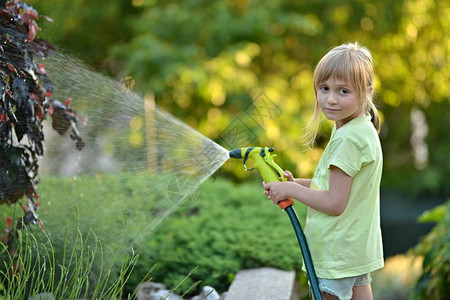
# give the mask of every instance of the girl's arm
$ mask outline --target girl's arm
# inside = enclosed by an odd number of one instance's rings
[[[312,179],[295,178],[294,180],[296,183],[301,185],[307,188],[309,188],[311,184],[312,180]]]
[[[263,183],[265,189],[269,199],[273,201],[274,204],[278,204],[279,201],[289,198],[294,198],[315,210],[331,215],[341,215],[347,204],[352,181],[352,177],[347,174],[336,166],[330,166],[329,189],[328,191],[318,190],[314,190],[292,181],[282,182]]]

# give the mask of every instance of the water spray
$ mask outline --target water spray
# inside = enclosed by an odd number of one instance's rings
[[[255,169],[259,171],[262,178],[267,183],[287,180],[283,175],[283,170],[274,161],[275,154],[271,154],[274,152],[274,148],[262,147],[248,147],[235,149],[229,152],[230,158],[243,159],[243,163],[245,171],[251,171]],[[322,296],[320,290],[313,263],[305,235],[304,234],[293,206],[294,202],[292,198],[279,201],[278,205],[282,210],[286,211],[294,228],[301,251],[310,283],[313,295],[315,300],[322,300]],[[253,167],[249,168],[245,165],[249,158],[253,160]]]

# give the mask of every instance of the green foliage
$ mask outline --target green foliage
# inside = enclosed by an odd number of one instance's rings
[[[45,27],[43,33],[53,42],[81,55],[86,60],[121,77],[125,75],[133,77],[140,92],[155,92],[157,105],[170,112],[203,134],[227,146],[231,127],[247,134],[240,139],[240,146],[259,145],[275,146],[282,155],[279,163],[300,177],[311,176],[320,157],[321,150],[326,144],[329,127],[326,123],[316,151],[305,152],[298,138],[302,135],[313,103],[312,72],[316,63],[332,46],[349,41],[357,41],[371,49],[375,57],[377,78],[375,84],[378,105],[382,113],[383,124],[381,134],[385,163],[383,186],[398,188],[417,194],[424,191],[447,195],[450,187],[445,178],[449,177],[450,163],[446,156],[450,143],[450,137],[445,130],[450,124],[445,114],[449,109],[450,100],[448,87],[450,47],[449,39],[450,23],[447,14],[450,5],[448,1],[407,0],[391,2],[386,0],[338,1],[271,1],[187,0],[153,1],[141,0],[127,1],[111,0],[98,3],[82,1],[55,0],[43,1],[29,0],[38,8],[55,19],[56,26]],[[414,152],[417,141],[412,142],[411,112],[417,108],[425,113],[428,132],[423,140],[428,146],[428,161],[422,165],[417,163]],[[270,105],[265,107],[258,98],[263,93]],[[232,168],[228,173],[241,178],[240,170]]]
[[[44,230],[52,236],[52,241],[60,245],[64,244],[65,230],[72,232],[73,228],[78,228],[84,235],[93,230],[97,238],[102,242],[105,259],[104,264],[113,264],[120,256],[129,251],[136,239],[149,237],[154,229],[148,226],[159,223],[163,219],[162,215],[166,213],[173,207],[173,203],[163,203],[161,194],[167,192],[163,189],[167,184],[167,178],[161,174],[156,178],[150,175],[135,173],[134,174],[102,175],[69,178],[47,177],[43,178],[39,193],[47,200],[41,204],[40,217],[45,220]],[[57,252],[62,253],[59,248],[55,247]],[[71,238],[75,238],[72,233]]]
[[[450,233],[450,200],[445,203],[430,211],[425,212],[420,218],[420,222],[436,222],[437,224],[431,231],[412,251],[417,256],[423,256],[423,264],[422,266],[423,272],[416,284],[414,293],[411,299],[437,299],[435,300],[446,299],[450,293]]]
[[[70,263],[66,268],[77,268],[66,272],[79,272],[71,280],[78,278],[91,286],[94,282],[87,282],[83,276],[88,274],[90,279],[108,277],[107,287],[114,286],[116,278],[116,274],[120,274],[124,258],[130,255],[133,245],[138,238],[149,238],[163,217],[174,204],[157,202],[162,192],[154,189],[154,186],[163,186],[167,179],[162,175],[156,178],[135,173],[116,176],[99,175],[92,177],[78,177],[68,178],[44,177],[40,186],[40,193],[46,200],[41,203],[40,212],[40,217],[45,220],[43,230],[50,239],[46,240],[39,232],[35,234],[38,244],[47,247],[51,253],[54,264],[65,266],[65,262]],[[0,211],[0,219],[4,220],[5,216],[15,215],[15,207],[1,206]],[[140,278],[144,278],[154,263],[145,268],[141,268]],[[135,287],[127,285],[125,291],[131,294]],[[59,271],[66,271],[56,268],[55,278],[59,278]],[[123,271],[129,276],[129,269]],[[61,297],[65,299],[73,299],[69,297]],[[102,288],[106,291],[105,283]],[[140,283],[140,279],[133,282]]]
[[[140,280],[143,272],[148,266],[156,263],[156,267],[152,273],[153,280],[163,282],[168,286],[174,287],[190,272],[197,267],[180,288],[183,292],[196,282],[201,281],[201,285],[211,285],[221,292],[227,290],[236,272],[242,269],[266,266],[279,268],[287,270],[301,270],[301,253],[295,237],[294,231],[287,215],[265,197],[259,182],[252,182],[236,186],[227,181],[219,179],[206,182],[202,187],[201,198],[193,207],[181,207],[162,223],[152,238],[144,242],[137,250],[140,255],[140,259],[136,267],[136,271],[130,279],[130,284]],[[297,203],[296,208],[303,220],[305,211],[301,205]]]
[[[90,64],[98,68],[103,68],[110,72],[117,72],[116,64],[106,57],[108,47],[116,43],[122,43],[128,40],[129,36],[129,30],[125,19],[132,17],[136,13],[136,9],[131,5],[131,1],[114,0],[100,1],[96,1],[76,0],[70,1],[48,0],[44,1],[34,0],[25,1],[40,10],[39,11],[53,19],[53,24],[42,24],[42,37],[65,49],[82,57]]]

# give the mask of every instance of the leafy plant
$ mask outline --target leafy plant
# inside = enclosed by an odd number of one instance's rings
[[[10,217],[7,221],[6,235],[3,240],[9,242],[24,225],[33,224],[42,225],[38,218],[36,211],[39,205],[39,197],[36,186],[39,181],[38,174],[39,167],[38,158],[44,154],[44,145],[43,122],[49,114],[53,121],[53,127],[59,134],[63,134],[71,127],[71,138],[76,141],[76,146],[80,151],[85,145],[77,130],[77,123],[80,118],[71,108],[69,98],[64,103],[51,99],[53,87],[43,64],[39,64],[36,60],[45,58],[53,52],[53,46],[44,40],[36,38],[39,27],[36,22],[40,17],[37,11],[32,7],[19,0],[0,2],[0,120],[0,204],[14,204],[24,197],[28,200],[26,205],[20,204],[26,216],[18,219],[15,228]],[[48,21],[52,19],[45,17]]]
[[[450,229],[450,201],[422,214],[418,221],[425,222],[436,222],[437,224],[431,231],[412,251],[417,256],[423,256],[422,274],[415,285],[415,290],[412,299],[447,299],[450,294]]]

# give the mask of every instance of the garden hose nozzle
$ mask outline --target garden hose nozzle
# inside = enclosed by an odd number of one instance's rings
[[[286,179],[283,175],[283,171],[274,161],[274,157],[278,156],[271,153],[275,152],[273,147],[247,147],[235,149],[229,152],[230,158],[243,159],[243,163],[245,171],[251,171],[256,169],[260,172],[261,176],[266,183],[274,182],[279,181],[286,181]],[[289,198],[281,201],[278,204],[281,209],[285,210],[285,208],[294,204],[293,200]],[[253,161],[253,167],[249,168],[245,165],[250,157]]]

